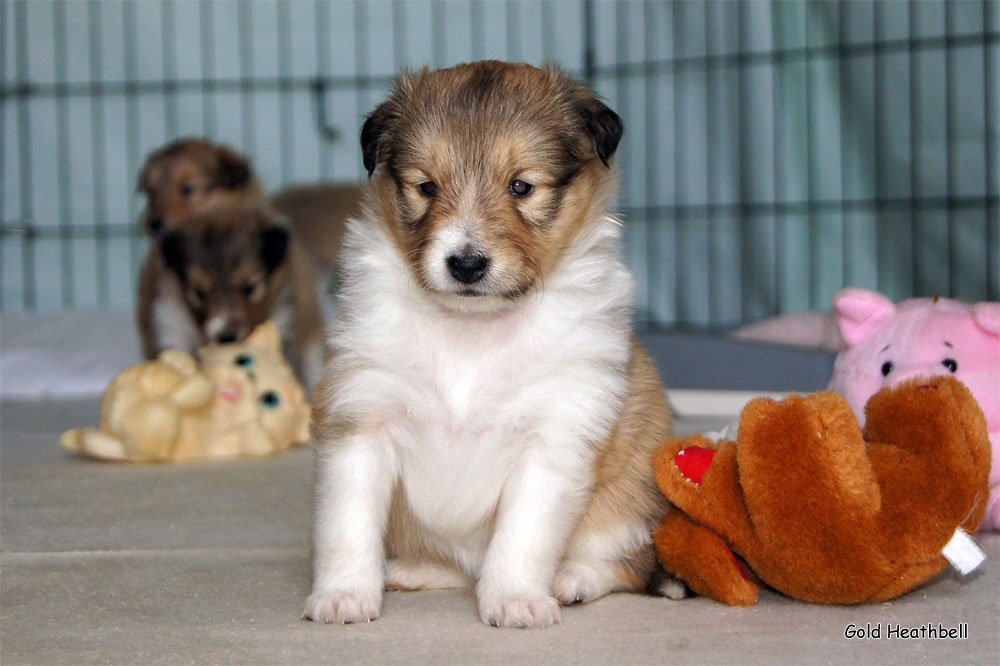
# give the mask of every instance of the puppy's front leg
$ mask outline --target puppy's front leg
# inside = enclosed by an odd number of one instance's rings
[[[538,447],[527,450],[523,461],[502,490],[494,532],[485,557],[476,590],[481,617],[484,623],[504,627],[544,627],[560,621],[560,605],[551,593],[555,569],[571,532],[583,511],[587,492],[592,482],[590,464],[567,464],[566,459],[556,460],[552,448]]]
[[[317,444],[316,509],[314,528],[314,576],[312,593],[306,601],[303,617],[320,622],[345,624],[377,619],[381,608],[385,559],[383,543],[395,474],[395,467],[388,438],[383,434],[352,435],[340,440]]]

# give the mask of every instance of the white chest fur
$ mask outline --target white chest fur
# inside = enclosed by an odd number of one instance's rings
[[[555,466],[565,462],[589,471],[595,445],[608,436],[627,390],[626,368],[630,352],[631,278],[616,257],[617,224],[603,219],[541,291],[499,313],[475,314],[450,312],[419,291],[389,243],[373,225],[353,225],[350,240],[354,253],[330,342],[344,371],[329,407],[379,425],[388,435],[399,479],[414,514],[429,531],[446,540],[466,539],[488,523],[511,471],[528,448],[544,448]]]

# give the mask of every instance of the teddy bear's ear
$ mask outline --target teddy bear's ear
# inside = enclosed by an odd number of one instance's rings
[[[996,302],[980,302],[973,305],[973,316],[978,326],[987,332],[996,335],[1000,334],[1000,303]]]
[[[267,320],[256,327],[246,339],[246,344],[259,349],[269,350],[277,352],[281,351],[281,334],[276,324],[271,320]]]
[[[890,299],[876,292],[858,288],[845,288],[832,299],[836,320],[842,337],[848,347],[853,347],[863,341],[881,321],[895,313],[897,307]]]

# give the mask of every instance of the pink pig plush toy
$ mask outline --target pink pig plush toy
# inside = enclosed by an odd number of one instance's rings
[[[864,422],[864,406],[870,397],[881,389],[918,375],[953,375],[969,388],[985,414],[992,450],[989,505],[981,529],[1000,530],[1000,302],[983,302],[972,305],[944,298],[918,298],[895,303],[879,293],[857,288],[847,288],[838,293],[833,300],[835,315],[844,345],[835,362],[830,388],[845,396],[863,426]]]

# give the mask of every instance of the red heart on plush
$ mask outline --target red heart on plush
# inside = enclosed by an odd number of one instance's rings
[[[700,485],[704,474],[711,463],[716,451],[713,449],[709,449],[697,446],[690,446],[680,451],[675,457],[675,463],[682,474],[695,483]]]

